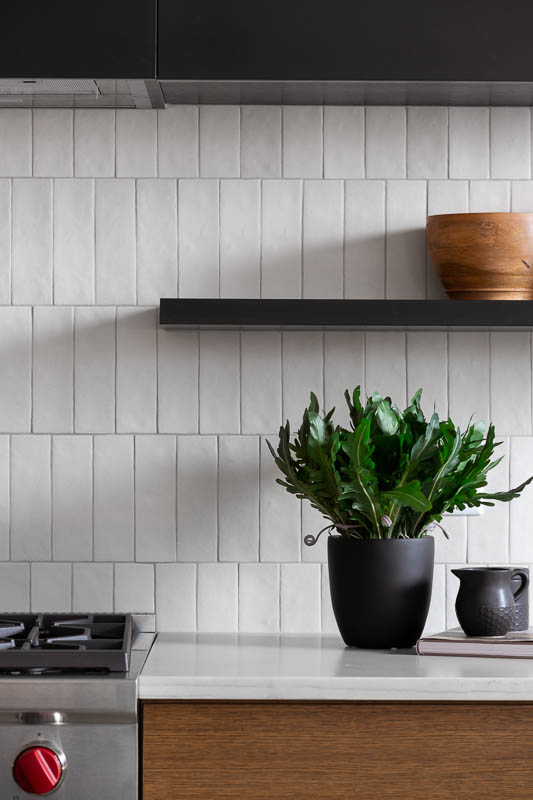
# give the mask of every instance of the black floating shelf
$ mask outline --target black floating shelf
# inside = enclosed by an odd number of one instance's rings
[[[339,329],[390,328],[464,328],[533,327],[533,301],[461,301],[439,300],[363,300],[297,299],[181,299],[163,298],[160,304],[160,325],[172,329],[314,329],[335,328]]]

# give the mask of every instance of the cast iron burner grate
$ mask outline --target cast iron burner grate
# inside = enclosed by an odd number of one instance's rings
[[[80,614],[0,614],[0,671],[25,671],[33,673],[78,670],[82,672],[100,670],[124,672],[128,670],[132,635],[132,615]]]

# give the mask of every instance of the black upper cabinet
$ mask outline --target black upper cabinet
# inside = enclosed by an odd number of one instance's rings
[[[195,0],[191,2],[159,0],[159,78],[180,80],[325,81],[443,81],[470,82],[533,81],[533,62],[531,56],[531,31],[533,27],[533,3],[529,0],[515,0],[508,4],[486,0],[330,0],[270,0],[264,4],[248,0]],[[91,6],[90,19],[96,16]]]
[[[17,78],[155,78],[156,60],[156,0],[93,0],[89,3],[80,4],[74,0],[25,0],[21,2],[2,3],[0,43],[0,76]]]

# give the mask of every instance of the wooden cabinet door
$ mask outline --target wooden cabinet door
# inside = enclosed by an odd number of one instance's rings
[[[533,704],[289,703],[232,703],[144,702],[143,707],[143,800],[505,800],[530,800],[533,796]]]

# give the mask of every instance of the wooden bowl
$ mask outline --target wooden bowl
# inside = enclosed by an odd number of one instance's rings
[[[428,216],[426,229],[430,255],[446,292],[451,299],[519,300],[533,300],[533,213],[503,213],[463,213]]]

